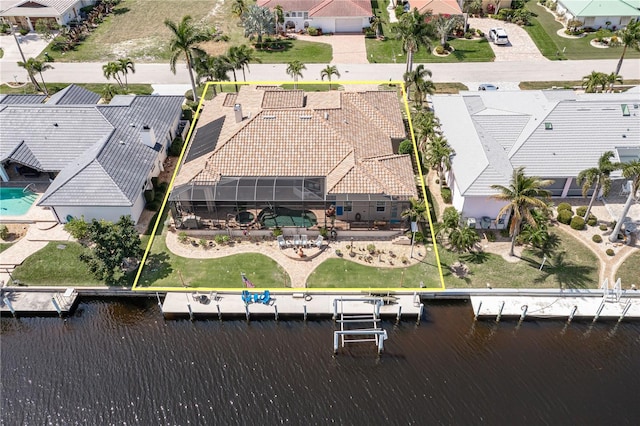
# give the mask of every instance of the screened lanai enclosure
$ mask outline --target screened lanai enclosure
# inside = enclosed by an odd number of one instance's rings
[[[192,182],[175,188],[169,197],[169,205],[177,227],[223,229],[229,228],[252,229],[260,229],[280,227],[301,227],[306,228],[321,227],[383,229],[398,229],[404,225],[400,215],[409,205],[408,199],[401,199],[382,194],[326,194],[325,177],[221,177],[219,181],[206,184]]]

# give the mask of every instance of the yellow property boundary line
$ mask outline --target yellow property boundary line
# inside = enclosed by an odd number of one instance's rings
[[[426,204],[428,222],[437,264],[441,287],[427,288],[400,288],[396,287],[382,288],[312,288],[254,288],[250,291],[257,291],[268,289],[272,292],[277,293],[303,292],[307,291],[337,293],[387,292],[442,291],[445,287],[441,263],[435,236],[434,224],[428,202],[425,179],[419,157],[405,85],[403,81],[375,81],[348,81],[343,82],[337,81],[326,82],[322,81],[308,82],[274,81],[240,82],[208,82],[198,104],[197,110],[192,119],[191,125],[164,198],[139,267],[136,274],[132,289],[136,291],[152,292],[156,291],[169,292],[202,291],[240,291],[247,288],[241,287],[203,287],[191,288],[167,287],[151,287],[138,288],[138,283],[153,243],[177,175],[201,112],[203,103],[210,87],[214,85],[274,85],[279,86],[284,84],[310,85],[330,84],[341,85],[395,85],[400,87],[403,101],[408,120],[415,158],[418,168],[423,198]]]

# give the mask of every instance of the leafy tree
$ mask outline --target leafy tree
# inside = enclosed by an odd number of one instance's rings
[[[124,80],[125,89],[129,90],[128,89],[128,81],[127,76],[130,70],[132,72],[130,73],[135,73],[135,65],[133,61],[129,58],[119,58],[118,61],[120,72],[123,74]]]
[[[629,22],[626,27],[618,31],[617,34],[623,47],[623,50],[615,71],[614,74],[619,75],[623,61],[627,48],[634,49],[640,51],[640,20],[636,18],[636,19]]]
[[[377,15],[376,15],[371,19],[370,26],[375,32],[378,39],[379,37],[380,39],[383,26],[386,23],[382,18]]]
[[[175,75],[176,71],[176,62],[182,54],[185,58],[194,96],[194,101],[198,102],[198,97],[193,72],[194,56],[200,56],[206,54],[197,44],[210,40],[210,33],[192,24],[192,17],[186,14],[178,24],[168,19],[163,22],[169,28],[172,33],[172,37],[170,41],[170,49],[171,53],[170,62],[170,69]]]
[[[100,280],[104,280],[107,285],[122,284],[126,277],[122,270],[123,262],[127,259],[139,260],[143,253],[139,236],[135,229],[135,225],[130,216],[122,216],[119,221],[115,223],[104,221],[93,220],[88,228],[88,238],[94,245],[91,253],[81,255],[81,259],[87,263],[92,273]]]
[[[263,35],[269,35],[274,34],[275,20],[273,13],[268,8],[252,5],[247,10],[245,14],[244,24],[245,32],[245,37],[249,37],[250,40],[256,39],[258,45],[262,46]]]
[[[459,253],[470,251],[480,240],[478,233],[473,229],[465,225],[464,227],[460,227],[453,229],[450,233],[448,237],[449,244],[451,248],[455,251]]]
[[[520,232],[523,221],[527,223],[536,225],[531,210],[536,207],[546,209],[548,205],[540,198],[546,198],[551,195],[550,191],[543,189],[554,182],[551,180],[542,180],[537,177],[529,177],[524,175],[524,166],[513,170],[512,178],[509,186],[493,185],[491,187],[500,192],[491,197],[496,199],[509,202],[498,212],[498,217],[506,215],[511,217],[510,228],[510,233],[512,237],[510,255],[514,256],[514,248],[517,236]]]
[[[46,19],[40,19],[36,22],[35,29],[36,33],[44,40],[49,43],[55,38],[55,34],[53,34],[51,25],[47,21]]]
[[[614,73],[609,73],[605,78],[607,87],[609,92],[613,92],[614,86],[616,83],[621,84],[623,83],[622,77]]]
[[[326,76],[329,82],[329,90],[331,90],[331,85],[332,75],[336,75],[339,79],[341,77],[340,73],[335,65],[328,65],[323,69],[320,71],[321,79],[323,82]]]
[[[620,164],[623,176],[626,179],[631,180],[631,189],[622,211],[614,229],[609,237],[610,242],[615,242],[632,203],[635,199],[636,194],[640,188],[640,160],[633,160],[629,162]]]
[[[428,214],[425,201],[424,200],[411,198],[410,200],[410,207],[401,213],[402,218],[404,218],[412,222],[422,222],[428,220]]]
[[[436,135],[429,140],[426,146],[426,150],[424,153],[425,162],[427,166],[437,171],[440,184],[441,189],[442,185],[444,168],[449,169],[451,168],[451,157],[455,152],[448,143],[445,137],[438,135]]]
[[[442,221],[445,230],[452,230],[459,227],[461,218],[460,214],[455,207],[450,206],[445,208],[443,212]]]
[[[412,154],[413,152],[413,144],[411,140],[405,139],[399,144],[398,153],[401,154]]]
[[[276,5],[273,12],[275,18],[276,28],[276,32],[277,34],[279,28],[284,26],[284,11],[282,6],[280,5]]]
[[[441,135],[439,128],[440,123],[438,119],[432,111],[420,111],[412,116],[413,126],[417,143],[418,151],[422,153],[426,152],[428,142],[436,136]]]
[[[244,16],[247,11],[247,7],[244,1],[245,0],[234,0],[233,5],[232,3],[231,10],[232,14],[242,20],[244,19]]]
[[[611,188],[611,182],[610,175],[613,171],[618,169],[619,165],[611,162],[611,159],[615,157],[613,151],[607,151],[601,155],[598,161],[598,166],[582,170],[577,177],[577,183],[582,186],[582,195],[586,197],[588,190],[593,187],[593,193],[584,217],[585,222],[588,218],[592,207],[595,200],[598,195],[600,188],[602,188],[602,195],[607,196]]]
[[[40,90],[41,88],[35,79],[34,75],[37,73],[40,75],[42,82],[42,88],[43,92],[48,96],[48,91],[42,73],[47,70],[53,69],[53,66],[45,62],[38,60],[34,58],[30,58],[25,62],[17,62],[18,66],[25,69],[28,73],[36,90]]]
[[[421,107],[422,105],[426,94],[433,94],[435,91],[435,84],[429,79],[432,75],[431,71],[425,68],[423,64],[419,64],[415,70],[404,74],[403,78],[408,96],[411,89],[415,89],[415,94],[414,99]]]
[[[447,44],[447,41],[450,34],[457,26],[461,24],[460,19],[458,15],[450,16],[438,15],[436,19],[433,22],[435,31],[440,41],[440,45],[444,48]]]
[[[294,82],[294,89],[297,89],[297,84],[298,78],[304,77],[303,76],[301,71],[306,70],[306,65],[301,62],[297,60],[293,60],[287,64],[286,72],[289,76],[293,78]]]
[[[224,81],[229,81],[228,72],[232,70],[232,68],[228,60],[225,56],[218,56],[207,55],[200,57],[196,60],[195,65],[198,81],[204,80],[209,81],[215,81],[219,82]],[[215,84],[213,86],[214,94],[216,94]],[[222,91],[221,84],[218,90]]]
[[[115,95],[119,92],[117,88],[110,84],[107,84],[102,87],[101,95],[104,100],[108,102],[112,100]]]
[[[598,89],[604,91],[607,84],[607,76],[605,73],[593,71],[588,75],[583,77],[582,82],[582,86],[585,90],[586,93],[594,93],[598,91]]]
[[[430,10],[424,14],[419,13],[416,8],[411,12],[402,14],[398,23],[391,27],[391,31],[396,39],[401,40],[403,52],[407,53],[407,60],[405,72],[412,72],[413,64],[413,55],[418,51],[420,47],[430,48],[432,31],[430,26],[424,21],[431,16]]]
[[[74,238],[81,240],[87,237],[88,233],[88,225],[85,221],[84,216],[80,218],[73,218],[67,222],[64,226],[64,230],[66,231]]]

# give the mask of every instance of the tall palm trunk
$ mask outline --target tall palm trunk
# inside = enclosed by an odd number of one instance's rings
[[[43,77],[42,72],[39,72],[42,82],[45,95],[47,96],[49,95],[48,92],[45,82]]]
[[[192,87],[193,97],[195,102],[197,103],[199,102],[199,98],[197,93],[197,89],[194,78],[191,60],[191,56],[186,50],[185,53],[187,64],[188,71]]]
[[[233,72],[234,82],[237,82],[236,71],[235,73],[235,68],[233,68],[232,71]],[[238,86],[236,83],[235,85],[235,89],[237,93],[239,90],[238,91]]]
[[[511,241],[510,252],[510,256],[515,256],[515,252],[514,251],[516,239],[521,225],[521,221],[518,221],[514,230]]]
[[[600,176],[598,176],[595,184],[593,193],[589,204],[586,211],[584,218],[583,218],[585,222],[586,222],[590,214],[590,211],[597,196],[599,190]]]
[[[609,242],[616,242],[625,218],[632,204],[635,199],[634,195],[633,188],[630,194],[629,194],[626,202],[623,208],[623,210],[618,220],[614,229],[609,237]]]
[[[617,65],[616,69],[615,74],[618,75],[620,74],[620,70],[622,65],[625,54],[626,53],[627,45],[625,45],[623,49],[623,51]]]

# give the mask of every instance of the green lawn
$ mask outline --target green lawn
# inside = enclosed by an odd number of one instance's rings
[[[539,90],[552,89],[553,87],[567,89],[572,89],[575,87],[581,87],[583,81],[524,81],[519,83],[519,88],[522,90]],[[626,86],[634,86],[640,84],[640,80],[624,80],[623,83]],[[617,87],[614,89],[617,90]]]
[[[214,287],[235,288],[242,288],[241,272],[245,273],[251,282],[258,288],[277,288],[290,287],[290,279],[287,273],[272,259],[261,254],[241,254],[215,259],[193,259],[181,257],[173,254],[167,249],[165,241],[165,234],[155,238],[145,266],[138,282],[138,287],[182,287],[182,280],[192,288],[210,288]],[[224,250],[223,246],[209,249],[212,250]],[[251,244],[246,241],[240,244]]]
[[[27,84],[26,86],[18,88],[12,88],[5,85],[0,85],[0,94],[36,94],[37,93],[31,84]],[[148,84],[129,84],[129,93],[143,95],[149,95],[153,93],[152,85]],[[100,94],[106,85],[108,83],[100,84],[91,83],[87,84],[82,83],[77,85],[85,88],[95,93]],[[69,83],[48,83],[45,78],[46,85],[50,95],[59,91],[70,85]]]
[[[0,253],[11,247],[13,243],[0,243]]]
[[[621,281],[624,288],[629,288],[634,283],[639,290],[640,288],[640,250],[636,250],[633,254],[629,256],[619,268],[617,273],[617,277],[621,278]]]
[[[449,41],[451,46],[455,49],[454,52],[446,57],[440,57],[434,55],[423,47],[414,55],[414,63],[448,63],[471,62],[489,62],[494,60],[495,56],[487,40],[483,38],[474,40],[458,39],[453,39]],[[402,63],[406,62],[406,56],[402,51],[401,42],[398,40],[387,38],[385,40],[365,39],[367,55],[371,63],[392,63],[394,58],[396,63]]]
[[[596,288],[598,284],[598,261],[594,254],[580,243],[561,231],[558,231],[561,241],[562,252],[547,261],[542,273],[538,270],[542,257],[526,249],[520,262],[513,263],[507,262],[500,256],[487,253],[459,255],[440,247],[439,253],[443,268],[445,284],[446,288],[486,288],[487,282],[496,288],[558,288],[563,284],[567,288]],[[385,288],[402,287],[416,288],[422,280],[426,287],[439,287],[439,282],[434,251],[429,251],[424,261],[420,264],[405,268],[392,269],[371,267],[357,264],[345,259],[330,259],[321,264],[311,275],[307,286],[315,288]],[[458,278],[450,272],[449,267],[458,261],[464,262],[469,268],[470,274],[464,279]]]
[[[286,40],[282,41],[285,47],[284,51],[277,51],[257,50],[255,56],[261,59],[262,63],[287,63],[297,59],[303,63],[329,63],[332,58],[332,47],[328,44],[320,42],[323,38],[319,37],[318,43],[299,40]]]
[[[534,0],[529,0],[526,4],[527,9],[538,15],[533,20],[533,25],[524,27],[531,37],[543,55],[549,59],[571,59],[575,60],[590,59],[618,59],[622,52],[622,47],[610,48],[603,49],[592,47],[589,42],[596,37],[595,33],[591,33],[584,37],[576,39],[570,39],[559,36],[556,32],[563,26],[559,22],[555,21],[554,16],[548,12]],[[628,50],[624,58],[640,58],[640,52]],[[587,69],[585,75],[590,71]]]
[[[50,242],[42,249],[30,256],[12,273],[13,277],[27,285],[46,286],[99,286],[104,284],[96,279],[89,270],[86,264],[79,259],[79,255],[88,249],[77,243],[71,242]],[[66,247],[59,250],[58,245]]]

